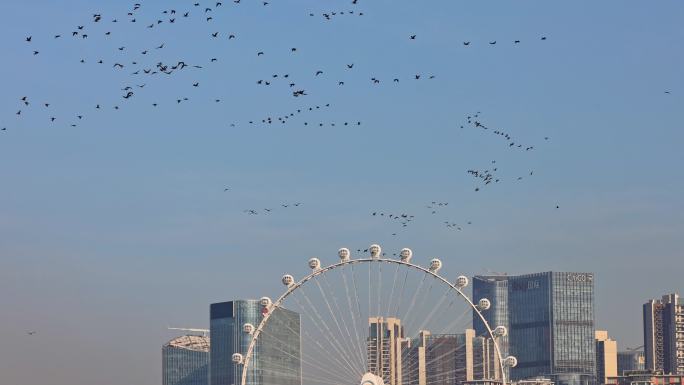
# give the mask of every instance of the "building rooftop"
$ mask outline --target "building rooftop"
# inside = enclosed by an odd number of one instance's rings
[[[164,345],[164,347],[172,347],[182,349],[190,350],[192,351],[209,352],[210,345],[210,341],[209,337],[205,336],[189,335],[185,335],[173,339]]]

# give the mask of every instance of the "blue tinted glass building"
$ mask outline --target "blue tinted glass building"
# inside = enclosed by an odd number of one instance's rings
[[[618,376],[624,376],[626,371],[645,371],[645,356],[643,350],[630,350],[630,351],[617,352],[617,362]]]
[[[511,379],[515,380],[541,376],[550,377],[559,385],[595,385],[596,362],[594,319],[594,276],[590,273],[546,272],[519,276],[511,276],[508,280],[509,332],[509,350],[518,360],[518,365],[510,370]]]
[[[173,339],[162,347],[162,377],[163,385],[208,385],[209,348],[209,337],[188,335]]]
[[[489,298],[491,305],[490,309],[482,311],[484,317],[492,329],[498,326],[503,326],[510,330],[508,311],[508,281],[509,277],[506,275],[482,275],[480,276],[474,276],[472,281],[473,299],[477,301],[483,298]],[[478,336],[488,337],[487,329],[477,313],[473,312],[473,328]],[[502,357],[508,356],[509,352],[509,336],[504,336],[497,339]]]
[[[301,385],[301,342],[300,317],[297,313],[281,308],[272,315],[258,342],[249,367],[248,385]],[[263,318],[262,307],[257,300],[238,300],[212,304],[210,308],[210,336],[212,340],[210,355],[209,385],[237,385],[241,384],[242,366],[232,363],[232,354],[237,353],[246,354],[251,338],[249,334],[243,332],[243,324],[250,323],[257,328]]]

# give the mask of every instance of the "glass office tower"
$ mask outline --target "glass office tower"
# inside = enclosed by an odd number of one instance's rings
[[[617,354],[618,376],[624,376],[626,371],[641,371],[645,370],[645,356],[643,350],[631,350],[629,351],[618,352]]]
[[[510,370],[511,379],[516,380],[540,376],[551,377],[557,385],[592,385],[596,383],[595,373],[596,367],[594,316],[594,276],[590,273],[546,272],[519,276],[509,277],[509,314],[510,330],[509,343],[510,351],[518,360],[518,365]]]
[[[279,309],[270,318],[253,353],[248,380],[249,385],[301,385],[301,343],[300,318],[299,314],[285,309]],[[212,340],[210,360],[210,385],[237,385],[241,384],[242,366],[232,363],[232,354],[237,353],[246,354],[252,336],[243,331],[243,325],[248,322],[257,327],[263,318],[262,307],[257,300],[238,300],[212,304],[210,308],[210,336]]]
[[[508,281],[509,277],[506,275],[481,275],[473,277],[473,298],[476,302],[483,298],[489,299],[491,303],[490,309],[482,311],[484,317],[487,321],[492,329],[498,326],[503,326],[510,330],[508,314]],[[473,312],[473,328],[478,336],[484,336],[489,337],[486,328],[477,313]],[[508,356],[509,352],[509,336],[504,336],[497,339],[502,357]],[[508,370],[506,373],[508,378]]]
[[[162,377],[163,385],[208,385],[209,347],[209,338],[204,336],[186,335],[174,339],[170,341],[162,347]]]

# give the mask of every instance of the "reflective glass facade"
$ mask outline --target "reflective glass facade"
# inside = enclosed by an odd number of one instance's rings
[[[509,277],[509,312],[510,332],[509,341],[510,351],[518,360],[518,365],[509,372],[513,380],[540,376],[549,376],[559,385],[595,385],[596,358],[594,320],[594,275],[590,273],[548,272],[513,277]]]
[[[508,276],[503,275],[477,276],[473,277],[473,298],[476,303],[479,299],[486,298],[490,300],[491,306],[489,310],[482,311],[483,315],[493,330],[498,326],[503,326],[510,330],[508,310]],[[487,330],[477,313],[473,312],[473,326],[478,336],[484,336],[488,337]],[[503,357],[508,356],[509,350],[509,337],[506,336],[498,338],[498,344]]]
[[[162,377],[163,385],[208,385],[209,348],[209,338],[198,336],[184,336],[173,340],[162,347]]]
[[[645,370],[645,356],[643,351],[637,350],[629,351],[618,352],[617,355],[618,375],[621,376],[625,375],[625,371],[641,371]]]
[[[280,308],[269,320],[253,353],[248,380],[248,385],[301,385],[301,362],[300,317],[297,313]],[[257,327],[262,319],[262,308],[257,300],[238,300],[227,302],[212,304],[210,308],[210,336],[212,340],[210,360],[210,385],[236,385],[241,383],[242,366],[232,363],[232,354],[237,353],[246,354],[251,339],[250,335],[243,332],[243,325],[248,322]]]

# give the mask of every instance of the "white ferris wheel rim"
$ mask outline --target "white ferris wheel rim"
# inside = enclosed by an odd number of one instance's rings
[[[295,291],[314,278],[331,271],[336,268],[351,265],[367,263],[385,263],[398,265],[412,268],[431,276],[446,285],[457,293],[460,298],[464,300],[476,313],[485,326],[490,337],[494,344],[497,359],[501,375],[501,381],[502,385],[507,385],[507,380],[505,370],[504,371],[506,358],[502,357],[498,340],[495,335],[493,330],[478,307],[460,288],[449,281],[438,273],[438,268],[436,272],[428,268],[414,264],[407,260],[386,258],[373,258],[375,257],[353,259],[349,257],[336,263],[323,267],[318,267],[311,270],[313,271],[301,279],[288,285],[287,289],[275,302],[271,302],[266,308],[268,310],[259,324],[250,334],[252,336],[247,350],[240,364],[242,366],[241,385],[247,385],[247,375],[252,355],[258,339],[274,310],[280,307],[283,301]]]

